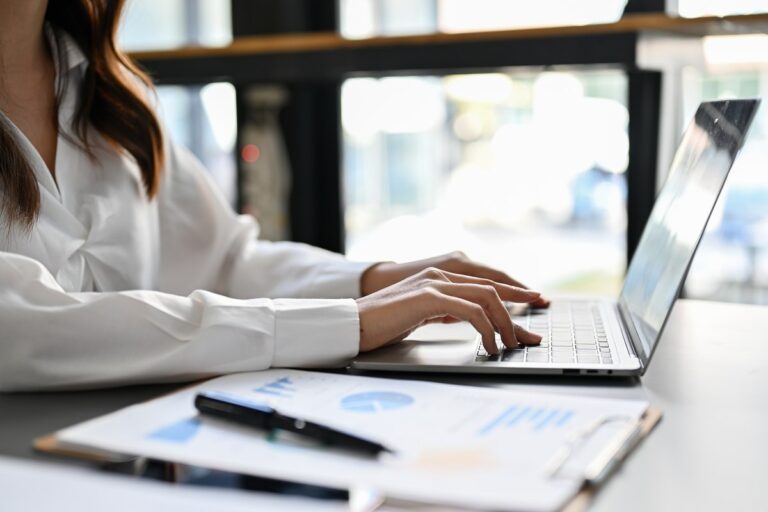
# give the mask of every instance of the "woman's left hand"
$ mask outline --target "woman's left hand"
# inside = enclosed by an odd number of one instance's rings
[[[526,289],[529,288],[503,272],[471,260],[462,252],[457,252],[426,259],[401,264],[390,262],[376,264],[363,273],[361,280],[361,292],[365,296],[408,278],[427,268],[435,268],[449,272],[488,280],[493,282]],[[542,297],[531,303],[531,307],[540,308],[549,307],[550,301]]]

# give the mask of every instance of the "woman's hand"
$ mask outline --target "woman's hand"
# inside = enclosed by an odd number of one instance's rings
[[[368,295],[399,282],[428,268],[433,268],[451,273],[484,279],[518,288],[528,289],[527,287],[505,273],[470,260],[464,253],[459,251],[440,256],[401,264],[389,262],[377,264],[367,270],[361,278],[361,291],[363,295]],[[545,308],[549,306],[549,300],[540,297],[529,304],[535,308]]]
[[[540,294],[520,287],[487,279],[430,267],[402,280],[398,280],[392,285],[369,294],[357,300],[360,319],[360,351],[367,351],[402,340],[416,328],[430,322],[456,319],[470,322],[481,335],[485,349],[493,355],[499,352],[495,339],[495,332],[499,332],[505,347],[516,348],[522,344],[535,345],[541,341],[541,336],[529,332],[513,323],[503,301],[529,303],[540,300]]]

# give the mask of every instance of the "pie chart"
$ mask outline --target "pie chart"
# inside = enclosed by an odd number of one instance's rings
[[[412,404],[414,400],[411,396],[402,393],[386,391],[373,391],[353,394],[347,396],[342,399],[341,404],[342,408],[349,411],[363,413],[376,413],[394,410],[406,407]]]

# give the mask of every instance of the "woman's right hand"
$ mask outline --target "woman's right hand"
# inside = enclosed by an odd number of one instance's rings
[[[506,348],[515,348],[521,345],[537,345],[541,340],[541,336],[530,332],[513,323],[503,301],[527,303],[537,300],[541,295],[537,292],[484,279],[429,268],[399,282],[357,300],[360,319],[360,352],[369,351],[382,346],[401,341],[417,328],[429,322],[458,320],[469,321],[482,337],[484,347],[489,354],[499,353],[494,334],[498,331]]]

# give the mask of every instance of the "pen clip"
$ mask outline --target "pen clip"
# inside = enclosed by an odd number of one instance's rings
[[[548,465],[547,472],[551,478],[563,477],[562,471],[569,459],[576,453],[577,449],[588,441],[607,424],[619,422],[627,422],[626,427],[609,442],[585,468],[579,477],[591,485],[599,485],[612,471],[634,445],[641,433],[642,421],[628,416],[610,416],[599,419],[573,434],[567,444],[555,454]]]

